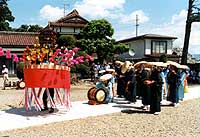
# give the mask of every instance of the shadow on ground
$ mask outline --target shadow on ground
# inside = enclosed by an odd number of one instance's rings
[[[133,114],[152,114],[148,111],[138,110],[126,109],[121,111],[122,113]]]
[[[37,111],[34,106],[33,108],[32,106],[31,110],[27,110],[23,107],[24,108],[13,108],[5,110],[2,110],[6,112],[5,113],[13,114],[18,115],[32,117],[40,116],[44,117],[50,114],[49,111],[48,110],[46,111]],[[51,115],[58,115],[58,109],[55,108],[53,113],[51,113]]]

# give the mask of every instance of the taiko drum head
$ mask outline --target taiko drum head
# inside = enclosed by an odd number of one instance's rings
[[[103,103],[105,101],[107,94],[105,90],[106,89],[100,88],[99,90],[98,88],[95,94],[95,98],[98,103]]]

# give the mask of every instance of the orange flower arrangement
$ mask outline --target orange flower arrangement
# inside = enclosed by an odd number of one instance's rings
[[[53,55],[53,49],[51,48],[47,45],[42,46],[39,44],[34,44],[34,47],[32,48],[30,48],[27,46],[23,53],[23,57],[19,59],[22,61],[29,62],[27,63],[31,64],[35,63],[36,65],[36,62],[42,63],[43,62],[48,61],[48,58]]]
[[[34,64],[48,63],[52,63],[55,65],[67,66],[69,67],[72,65],[81,63],[85,61],[89,61],[89,60],[93,61],[93,57],[89,56],[91,55],[81,56],[75,57],[75,55],[78,51],[79,49],[76,47],[71,50],[68,50],[67,48],[62,52],[61,53],[61,49],[56,49],[56,50],[47,45],[40,46],[42,45],[39,44],[34,44],[34,47],[32,48],[30,48],[27,46],[23,53],[23,58],[20,58],[20,60],[26,62],[28,66],[29,65]]]

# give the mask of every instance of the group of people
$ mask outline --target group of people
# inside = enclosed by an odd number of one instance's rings
[[[91,81],[95,83],[97,82],[99,78],[102,74],[98,72],[100,72],[103,70],[112,69],[113,69],[113,66],[112,65],[107,63],[102,64],[96,63],[98,64],[93,63],[91,66],[90,70],[91,74]]]
[[[161,111],[161,101],[165,99],[171,102],[174,107],[178,106],[180,101],[182,101],[184,97],[184,91],[187,85],[187,69],[179,67],[182,65],[177,66],[173,64],[169,64],[166,66],[156,63],[155,65],[153,64],[147,67],[143,64],[136,68],[134,66],[131,62],[127,61],[123,62],[117,61],[115,63],[115,67],[112,72],[113,76],[112,83],[110,78],[110,87],[114,87],[113,77],[117,83],[117,96],[125,98],[131,102],[136,102],[138,98],[141,99],[143,104],[142,109],[145,110],[149,110],[152,114],[158,115]],[[106,103],[112,102],[114,95],[114,88],[109,88]],[[102,73],[99,73],[101,79]]]

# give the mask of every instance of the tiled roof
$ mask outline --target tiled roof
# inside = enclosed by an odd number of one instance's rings
[[[0,31],[0,45],[32,45],[40,42],[39,41],[38,39],[35,38],[40,34],[36,32],[16,32],[4,31]]]
[[[60,23],[54,22],[50,22],[50,26],[54,26],[61,27],[59,26],[66,27],[84,27],[85,25],[86,24],[74,23]]]
[[[118,42],[127,42],[136,40],[145,39],[177,39],[177,37],[169,36],[154,34],[144,34],[146,35],[136,36],[138,37],[133,37],[121,40],[117,41]]]
[[[56,26],[71,27],[84,27],[88,22],[87,20],[80,16],[77,10],[73,10],[73,11],[62,18],[54,22],[49,22],[49,26]]]

